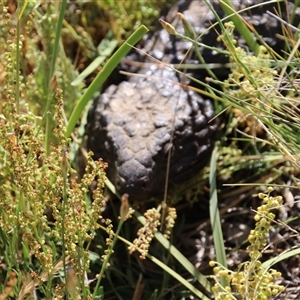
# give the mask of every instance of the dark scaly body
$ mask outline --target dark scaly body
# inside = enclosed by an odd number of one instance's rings
[[[107,176],[117,188],[120,193],[128,193],[131,200],[141,201],[164,192],[168,152],[171,148],[169,185],[180,183],[197,173],[209,160],[217,130],[217,121],[209,122],[214,116],[213,106],[210,100],[205,99],[192,91],[182,88],[179,84],[182,80],[178,74],[167,68],[157,64],[145,56],[140,56],[139,60],[149,63],[137,69],[137,73],[147,75],[147,77],[132,77],[118,85],[111,85],[100,98],[95,100],[89,114],[86,132],[88,136],[87,147],[93,151],[96,159],[101,158],[108,163]],[[147,53],[161,61],[168,64],[179,63],[185,55],[191,44],[168,34],[165,30],[161,29],[149,37],[144,49]],[[198,34],[204,31],[215,19],[203,0],[197,1],[180,1],[172,6],[166,18],[168,22],[172,23],[178,32],[183,33],[182,25],[176,15],[177,10],[182,12]],[[265,10],[273,8],[262,6],[248,12],[247,21],[252,22],[269,43],[280,50],[280,42],[274,38],[276,31],[279,31],[280,24],[264,14]],[[224,57],[212,54],[210,50],[201,50],[206,62],[224,62]],[[203,36],[203,43],[212,45],[216,45],[217,34],[212,30],[207,34]],[[247,7],[249,1],[232,1],[241,9]],[[217,1],[211,1],[218,13],[222,16],[222,11]],[[194,76],[203,80],[207,74],[203,71],[198,71]],[[219,71],[220,76],[224,76],[224,69]],[[252,5],[263,1],[250,1]]]

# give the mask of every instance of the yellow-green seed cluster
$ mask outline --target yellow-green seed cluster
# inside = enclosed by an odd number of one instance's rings
[[[234,28],[233,23],[230,22],[225,24],[226,32],[226,40],[224,37],[224,41],[230,39],[232,43],[233,47],[229,47],[230,54],[229,59],[232,64],[231,68],[231,72],[228,79],[224,81],[224,90],[239,99],[247,100],[251,101],[266,100],[272,99],[275,95],[274,94],[275,77],[278,73],[271,68],[271,57],[269,51],[263,46],[259,46],[259,52],[255,55],[251,55],[243,49],[239,47],[235,47],[236,42],[233,37],[233,30]]]
[[[266,300],[273,296],[275,296],[284,291],[284,287],[275,283],[277,279],[281,277],[281,273],[273,269],[267,269],[263,268],[260,260],[267,242],[268,233],[271,227],[271,223],[274,219],[275,215],[271,210],[278,209],[282,204],[282,196],[273,197],[269,195],[273,190],[272,188],[268,188],[268,194],[259,193],[259,198],[263,200],[263,204],[257,209],[257,212],[254,218],[256,222],[255,229],[250,232],[248,239],[250,244],[247,248],[249,252],[250,260],[240,264],[237,271],[228,270],[214,262],[209,263],[214,269],[215,274],[213,277],[216,282],[213,288],[213,291],[216,295],[216,300],[243,299],[249,299]],[[222,286],[220,282],[220,278],[225,278],[229,285],[225,287]]]
[[[225,33],[219,37],[223,41],[229,52],[229,58],[231,65],[231,71],[227,80],[224,81],[223,88],[224,93],[230,97],[230,101],[238,103],[237,108],[233,109],[237,122],[247,129],[244,131],[252,134],[262,132],[263,128],[257,118],[261,119],[270,114],[281,103],[276,93],[277,75],[277,71],[272,69],[271,63],[272,59],[270,52],[266,47],[262,45],[258,47],[258,53],[248,53],[243,48],[235,46],[237,42],[233,36],[234,24],[231,22],[225,24]],[[240,108],[242,105],[243,109]]]
[[[69,141],[66,137],[65,130],[63,91],[60,87],[59,81],[44,94],[44,102],[49,98],[51,102],[51,131],[48,136],[45,132],[45,118],[39,117],[30,111],[32,107],[24,104],[31,102],[26,98],[32,93],[31,88],[40,86],[42,82],[36,82],[32,85],[27,83],[25,77],[21,75],[27,73],[18,64],[17,51],[21,56],[25,46],[21,37],[18,45],[15,24],[15,20],[0,3],[0,8],[5,18],[0,20],[0,25],[7,24],[5,28],[1,27],[0,48],[5,52],[0,55],[3,71],[0,75],[1,84],[0,93],[0,193],[1,199],[0,212],[0,222],[1,234],[8,242],[2,245],[2,263],[20,274],[20,262],[26,266],[27,273],[19,277],[19,285],[24,293],[32,293],[36,285],[43,285],[45,281],[50,282],[55,274],[63,268],[62,264],[58,264],[64,256],[66,263],[70,264],[83,285],[84,275],[89,268],[89,255],[87,246],[93,238],[105,203],[103,193],[105,164],[100,161],[94,162],[89,153],[86,172],[81,181],[71,166],[69,156]],[[96,177],[98,178],[92,204],[87,201],[90,186]],[[30,78],[37,81],[42,77],[47,81],[45,73]],[[34,283],[29,286],[28,279],[29,270],[32,270],[31,278]]]
[[[161,214],[157,209],[153,208],[146,211],[144,215],[145,219],[145,225],[139,229],[137,233],[137,237],[129,247],[129,252],[132,253],[136,251],[140,252],[140,258],[145,259],[148,253],[150,246],[151,242],[153,239],[155,234],[158,230],[158,228],[161,224],[160,222]],[[166,207],[166,216],[163,221],[164,232],[164,236],[168,238],[170,237],[172,230],[175,224],[175,220],[177,217],[176,209],[171,207]]]
[[[175,221],[177,217],[176,209],[172,207],[168,207],[167,210],[166,217],[164,221],[165,222],[164,225],[165,228],[164,235],[167,239],[169,239],[173,228],[175,224]]]
[[[137,235],[138,237],[134,240],[132,245],[129,248],[129,252],[132,253],[135,251],[139,251],[140,253],[140,257],[141,259],[145,259],[149,249],[150,245],[151,242],[160,225],[160,220],[161,214],[154,208],[147,210],[145,214],[144,214],[146,222],[144,226],[139,229]]]

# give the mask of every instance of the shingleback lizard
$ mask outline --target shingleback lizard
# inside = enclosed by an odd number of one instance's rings
[[[214,109],[211,101],[190,90],[183,87],[180,83],[189,84],[188,80],[164,65],[156,63],[144,55],[138,53],[140,61],[146,62],[136,72],[142,76],[133,76],[117,85],[111,85],[99,98],[95,100],[89,112],[86,128],[87,142],[87,148],[93,151],[95,159],[101,158],[108,163],[107,175],[120,193],[128,193],[131,200],[141,201],[164,192],[168,155],[171,150],[169,177],[169,185],[178,184],[189,178],[199,171],[209,160],[218,128],[216,120],[212,120],[214,116]],[[169,34],[162,29],[147,37],[144,50],[150,55],[166,64],[180,63],[192,45]],[[177,10],[182,12],[198,34],[204,32],[215,20],[214,15],[209,9],[204,0],[178,1],[171,8],[165,20],[172,24],[178,32],[184,33],[183,27],[176,14]],[[279,31],[280,23],[264,13],[267,9],[272,10],[273,5],[266,7],[262,5],[240,14],[264,37],[265,41],[269,43],[279,51],[282,44],[274,38],[276,31]],[[224,58],[206,49],[201,49],[201,53],[207,62],[222,62]],[[211,29],[207,34],[203,35],[202,40],[204,44],[217,45],[217,33]],[[264,1],[232,1],[239,10]],[[218,1],[210,1],[221,18],[223,14]],[[207,74],[203,71],[193,72],[193,76],[203,80]],[[197,63],[195,55],[191,55],[185,63]]]

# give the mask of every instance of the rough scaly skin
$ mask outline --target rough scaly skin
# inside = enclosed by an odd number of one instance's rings
[[[108,162],[107,176],[117,188],[120,193],[128,193],[131,200],[143,201],[164,191],[165,183],[168,151],[171,151],[170,173],[169,180],[169,185],[180,183],[197,173],[209,160],[217,127],[216,121],[210,122],[214,115],[212,103],[193,92],[180,86],[179,82],[189,83],[186,79],[182,78],[176,73],[162,65],[157,64],[140,54],[138,59],[148,63],[135,71],[148,77],[130,77],[127,82],[123,82],[117,86],[111,85],[100,98],[95,100],[90,110],[86,130],[88,136],[87,147],[93,151],[96,159],[101,158]],[[182,60],[191,46],[191,44],[171,36],[164,30],[159,30],[148,39],[144,49],[148,54],[165,63],[177,63]],[[209,10],[204,1],[192,1],[180,1],[171,8],[166,20],[174,25],[178,32],[183,33],[183,29],[176,15],[177,11],[182,11],[198,34],[210,26],[211,22],[215,22],[213,14]],[[246,20],[254,25],[259,32],[278,52],[281,48],[280,43],[274,38],[275,32],[279,31],[280,24],[265,14],[266,9],[272,10],[273,5],[268,7],[262,6],[243,14]],[[202,54],[207,62],[225,62],[224,57],[213,53],[209,50],[202,48]],[[202,37],[203,43],[221,47],[216,41],[217,35],[213,29]],[[238,10],[263,1],[232,1]],[[219,15],[222,16],[222,11],[217,1],[211,1]],[[199,70],[194,76],[203,80],[207,74]],[[221,77],[229,71],[224,68],[215,72]],[[187,62],[191,63],[198,63],[193,55]],[[239,44],[243,45],[243,40],[239,40]]]
[[[216,122],[207,123],[213,118],[214,114],[212,103],[194,92],[182,88],[179,84],[180,78],[175,72],[161,65],[153,63],[140,69],[139,73],[145,74],[149,77],[133,77],[117,86],[112,85],[106,91],[94,104],[90,112],[87,131],[89,132],[88,147],[93,150],[96,158],[102,157],[108,164],[108,177],[121,193],[128,193],[131,200],[137,200],[141,201],[163,192],[166,175],[168,151],[171,151],[170,174],[169,180],[171,184],[179,183],[196,173],[207,163],[213,146],[213,136],[217,129]],[[152,40],[153,44],[151,54],[167,63],[171,63],[180,45],[182,56],[190,45],[181,41],[176,40],[162,29]],[[168,20],[174,18],[174,9]],[[180,58],[177,52],[176,59]],[[177,26],[178,30],[182,30]]]
[[[135,83],[129,82],[122,82],[118,87],[112,86],[102,95],[101,102],[97,105],[93,125],[97,135],[97,143],[101,148],[96,149],[98,155],[108,162],[108,176],[121,193],[127,192],[132,199],[139,200],[146,199],[163,191],[166,172],[168,152],[171,148],[170,183],[178,183],[200,170],[207,161],[213,144],[212,137],[217,128],[215,122],[208,124],[214,114],[212,105],[210,101],[204,100],[193,92],[184,90],[179,86],[170,81],[163,81],[141,80]],[[156,70],[154,65],[153,70],[156,76],[162,72],[164,77],[174,81],[176,78],[173,73],[168,70]],[[173,147],[171,147],[171,137],[174,130]]]

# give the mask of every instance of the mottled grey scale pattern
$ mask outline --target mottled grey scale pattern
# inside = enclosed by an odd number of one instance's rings
[[[164,66],[156,64],[146,56],[139,53],[137,60],[148,63],[138,69],[128,69],[135,72],[149,77],[131,77],[117,86],[113,84],[95,101],[89,112],[88,120],[86,128],[87,140],[87,148],[93,150],[95,159],[101,158],[108,163],[107,176],[121,193],[128,193],[131,200],[137,200],[142,201],[163,192],[165,184],[168,151],[171,151],[170,175],[169,180],[169,185],[180,183],[197,173],[209,160],[218,126],[216,121],[209,122],[214,116],[213,104],[194,92],[180,87],[179,82],[190,84],[189,80],[176,73]],[[184,32],[181,24],[176,16],[176,11],[182,11],[198,34],[205,33],[202,37],[202,43],[222,48],[222,43],[217,42],[217,34],[215,30],[205,31],[215,21],[214,16],[207,6],[204,0],[181,0],[172,6],[166,18],[168,22],[172,23],[178,32]],[[285,42],[275,38],[275,33],[280,31],[281,24],[266,14],[267,9],[273,11],[274,4],[263,5],[264,1],[252,0],[244,0],[238,1],[232,0],[233,5],[239,10],[257,4],[263,4],[241,14],[249,24],[253,25],[266,42],[270,44],[279,54]],[[167,64],[180,62],[191,47],[191,43],[175,38],[162,29],[147,37],[147,42],[144,47],[145,52]],[[217,54],[208,49],[200,49],[206,62],[222,63],[226,62],[226,57]],[[216,12],[222,17],[223,13],[218,0],[210,0]],[[203,81],[207,75],[203,70],[197,71],[187,70]],[[228,75],[228,69],[222,68],[214,71],[220,79]],[[197,57],[193,56],[186,58],[185,63],[197,64]],[[245,41],[238,37],[239,46],[245,46]],[[286,3],[281,3],[281,12],[285,11]],[[299,13],[297,13],[294,23],[299,22]],[[293,4],[289,3],[289,10],[293,11]]]
[[[151,79],[141,78],[134,82],[122,82],[118,87],[110,86],[97,102],[90,115],[93,119],[93,130],[98,135],[90,135],[89,144],[98,157],[102,157],[108,164],[108,176],[116,186],[121,193],[125,192],[129,193],[131,199],[141,200],[160,193],[163,191],[166,174],[168,152],[171,148],[171,164],[170,183],[178,183],[200,170],[207,161],[213,145],[212,135],[216,132],[217,126],[215,122],[208,124],[214,115],[213,104],[191,91],[185,90],[178,84],[178,79],[172,70],[151,66],[151,70],[155,76],[161,76],[161,80],[155,82]],[[171,145],[171,137],[173,133],[173,149]]]

